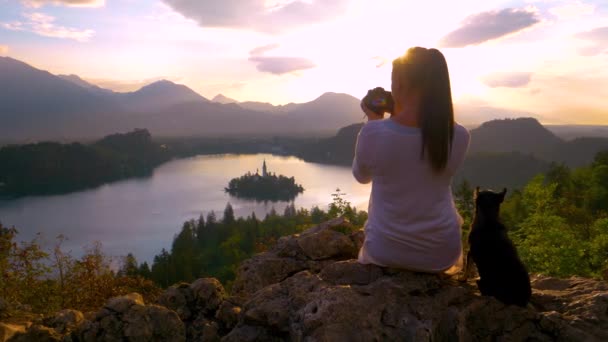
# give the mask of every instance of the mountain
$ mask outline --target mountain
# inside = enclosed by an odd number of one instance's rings
[[[238,101],[235,100],[227,97],[222,94],[218,94],[210,101],[223,104],[233,103],[237,103]]]
[[[43,139],[92,139],[116,132],[147,127],[154,136],[192,136],[211,135],[215,136],[243,134],[254,135],[315,135],[331,133],[360,119],[359,100],[346,94],[327,93],[308,103],[279,106],[257,102],[225,103],[232,100],[222,96],[215,98],[216,102],[209,101],[186,86],[164,80],[153,83],[133,92],[117,93],[94,86],[75,75],[54,75],[10,58],[0,58],[0,69],[0,116],[3,124],[0,128],[0,140],[21,142]]]
[[[56,75],[59,77],[63,79],[71,82],[83,88],[88,89],[95,92],[103,94],[109,94],[113,93],[113,91],[99,87],[99,86],[92,84],[84,80],[78,76],[73,74],[69,74],[71,75]]]
[[[603,126],[583,125],[548,125],[546,127],[559,137],[565,140],[571,140],[577,138],[585,137],[600,138],[608,138],[608,126],[604,125]]]
[[[5,139],[19,139],[41,137],[56,137],[92,135],[90,133],[97,133],[116,118],[110,114],[118,111],[118,106],[105,95],[94,92],[42,70],[37,69],[17,60],[7,57],[0,57],[0,122],[0,135]]]
[[[166,80],[161,80],[143,87],[135,92],[120,94],[121,102],[126,109],[131,111],[144,112],[149,111],[182,103],[195,102],[211,102],[186,86],[177,84]]]
[[[328,132],[336,130],[349,124],[362,121],[364,116],[360,107],[360,100],[348,94],[336,93],[325,93],[311,102],[301,104],[286,114],[289,119],[288,123],[304,131],[310,131],[323,129]]]
[[[238,105],[246,109],[263,112],[276,113],[285,113],[294,110],[301,104],[291,103],[284,105],[273,105],[269,103],[263,102],[247,101],[245,102],[239,102]]]

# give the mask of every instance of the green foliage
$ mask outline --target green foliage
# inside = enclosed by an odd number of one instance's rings
[[[199,277],[215,277],[228,286],[233,282],[238,265],[244,260],[271,247],[282,236],[298,233],[314,225],[334,217],[343,216],[350,220],[355,227],[361,227],[367,218],[367,213],[355,209],[343,198],[344,194],[337,190],[327,213],[316,206],[310,210],[294,208],[293,203],[287,206],[280,216],[273,207],[262,221],[253,214],[245,218],[234,218],[231,205],[227,204],[223,220],[218,222],[213,212],[208,213],[206,221],[201,217],[197,220],[189,220],[184,223],[180,232],[174,239],[170,252],[164,249],[154,259],[151,270],[151,279],[163,288],[180,281],[191,281]],[[226,212],[230,213],[226,219]]]
[[[608,153],[602,152],[597,155],[594,163],[589,166],[571,170],[563,165],[553,164],[545,175],[539,175],[532,180],[520,191],[514,191],[502,206],[502,219],[511,230],[510,235],[516,245],[522,259],[531,272],[538,272],[550,275],[564,277],[573,275],[603,277],[607,276],[608,266]]]
[[[135,258],[130,254],[126,257],[120,272],[117,276],[111,269],[111,259],[102,253],[101,244],[96,243],[86,248],[82,257],[77,259],[64,251],[61,246],[66,239],[62,236],[57,237],[57,243],[50,254],[41,248],[37,239],[27,242],[18,243],[14,241],[17,232],[16,228],[7,228],[0,225],[0,296],[9,302],[29,305],[34,312],[46,313],[68,308],[87,311],[99,308],[108,298],[132,292],[139,292],[148,300],[152,300],[160,294],[160,289],[152,282],[143,278],[133,267],[137,265]]]
[[[117,134],[106,137],[92,145],[85,145],[78,143],[64,144],[48,142],[23,145],[11,145],[0,148],[0,194],[17,195],[62,193],[99,185],[108,182],[128,177],[144,176],[150,174],[154,167],[169,159],[168,151],[151,141],[150,133],[145,130],[135,130],[126,134]]]

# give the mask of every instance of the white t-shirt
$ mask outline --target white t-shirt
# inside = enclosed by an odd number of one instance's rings
[[[369,218],[365,225],[365,240],[358,259],[360,263],[402,268],[418,271],[431,272],[440,272],[449,268],[457,262],[462,253],[461,234],[462,219],[456,209],[452,195],[451,184],[453,176],[462,163],[469,144],[470,134],[462,125],[455,124],[453,144],[446,169],[439,173],[433,171],[429,161],[421,158],[422,135],[419,128],[404,126],[390,119],[368,121],[362,128],[358,136],[353,164],[353,175],[361,183],[372,183],[368,212]]]

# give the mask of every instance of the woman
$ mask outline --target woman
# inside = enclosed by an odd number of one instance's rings
[[[361,105],[369,120],[360,131],[357,141],[355,157],[353,161],[353,175],[361,183],[372,183],[368,213],[369,217],[365,227],[365,241],[359,253],[359,263],[402,268],[417,271],[436,273],[444,271],[458,263],[462,256],[461,233],[462,219],[457,211],[452,197],[451,186],[452,177],[461,165],[468,147],[470,136],[465,128],[455,123],[448,70],[445,58],[438,50],[416,47],[408,50],[406,54],[393,62],[391,90],[395,104],[392,117],[383,120],[382,116]]]

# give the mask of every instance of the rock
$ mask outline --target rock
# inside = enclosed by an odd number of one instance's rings
[[[321,260],[336,257],[355,257],[357,252],[356,248],[350,237],[336,230],[337,229],[345,228],[346,232],[352,229],[344,219],[337,219],[312,228],[301,234],[297,242],[299,246],[307,257],[313,260]]]
[[[345,285],[349,284],[362,285],[366,285],[374,281],[384,275],[381,268],[375,265],[364,265],[359,263],[354,259],[331,263],[320,272],[319,276],[325,281],[337,285]]]
[[[585,331],[595,336],[599,336],[603,340],[608,340],[608,283],[579,277],[573,277],[566,279],[559,279],[541,276],[532,277],[533,295],[532,302],[540,310],[548,312],[556,312],[563,317],[568,317],[572,327]]]
[[[10,340],[14,335],[22,333],[25,333],[26,329],[25,325],[20,325],[5,323],[0,322],[0,342],[5,342]]]
[[[221,283],[216,278],[202,278],[197,280],[190,285],[190,288],[193,292],[197,311],[200,312],[214,314],[227,295],[225,290]]]
[[[530,307],[506,306],[493,298],[481,296],[474,282],[464,283],[435,275],[360,264],[354,259],[364,237],[363,232],[338,228],[344,221],[335,220],[312,228],[298,235],[282,238],[276,247],[247,261],[238,271],[234,289],[238,295],[245,299],[236,326],[224,337],[222,341],[259,341],[263,340],[330,341],[404,340],[421,341],[517,341],[524,340],[547,341],[608,341],[608,286],[605,282],[581,278],[560,279],[536,276],[531,278],[534,292]]]
[[[114,312],[123,313],[128,310],[131,306],[136,305],[144,305],[144,301],[142,296],[137,293],[133,293],[126,295],[112,298],[106,303],[105,308],[109,310]]]
[[[288,258],[280,258],[270,253],[265,255],[256,256],[243,262],[237,271],[237,276],[233,285],[233,295],[247,297],[264,287],[281,281],[293,274],[302,270],[306,269],[306,262],[301,261]]]
[[[191,318],[192,314],[192,308],[194,300],[194,294],[189,284],[185,283],[180,283],[170,287],[161,294],[157,300],[157,303],[170,309],[175,311],[183,321]]]
[[[364,229],[360,229],[350,234],[350,237],[354,244],[357,251],[361,250],[360,249],[363,245],[365,237]]]
[[[189,341],[220,341],[219,328],[217,323],[213,321],[204,318],[200,318],[191,323],[188,327],[188,331],[187,335]]]
[[[33,341],[40,342],[58,342],[63,341],[63,336],[55,331],[54,329],[40,325],[33,325],[23,333],[18,333],[13,336],[10,340],[10,342],[29,342]]]
[[[266,329],[262,327],[258,326],[244,326],[239,329],[234,329],[226,336],[221,339],[222,342],[283,342],[288,340],[287,337],[283,338],[277,337],[272,334]]]
[[[165,307],[157,305],[145,305],[139,294],[134,293],[129,295],[110,299],[106,304],[95,316],[93,321],[83,321],[72,335],[73,339],[80,341],[121,341],[125,340],[134,341],[186,341],[186,335],[185,326],[176,312]]]
[[[9,307],[9,305],[7,301],[0,297],[0,319],[8,315]]]
[[[227,300],[225,300],[220,306],[217,311],[215,318],[221,323],[226,330],[231,330],[237,323],[242,310],[241,307],[234,304]]]
[[[158,305],[146,305],[140,295],[134,294],[110,299],[103,308],[83,318],[81,313],[65,310],[26,329],[0,324],[0,332],[6,331],[17,341],[37,340],[50,341],[264,341],[498,341],[608,341],[608,283],[601,281],[576,277],[561,279],[535,275],[531,277],[533,290],[531,303],[528,307],[506,306],[492,297],[481,296],[473,280],[465,284],[444,276],[359,264],[356,259],[356,249],[362,240],[362,231],[354,231],[346,220],[338,219],[314,227],[298,235],[281,238],[275,247],[244,262],[238,270],[231,297],[227,295],[220,282],[211,278],[198,279],[191,284],[177,284],[167,289],[158,299]],[[14,333],[6,329],[22,330]]]
[[[349,234],[354,234],[355,239],[361,238],[349,222],[343,218],[338,218],[313,227],[299,234],[280,238],[277,244],[267,252],[256,256],[243,262],[237,271],[237,276],[232,287],[232,295],[242,297],[248,297],[265,286],[277,283],[298,272],[307,269],[317,272],[335,261],[327,258],[334,258],[341,260],[356,257],[357,250]]]
[[[44,326],[53,328],[57,332],[60,334],[66,334],[71,331],[75,329],[84,319],[84,315],[80,311],[68,309],[65,309],[50,317],[48,317],[43,320]]]

